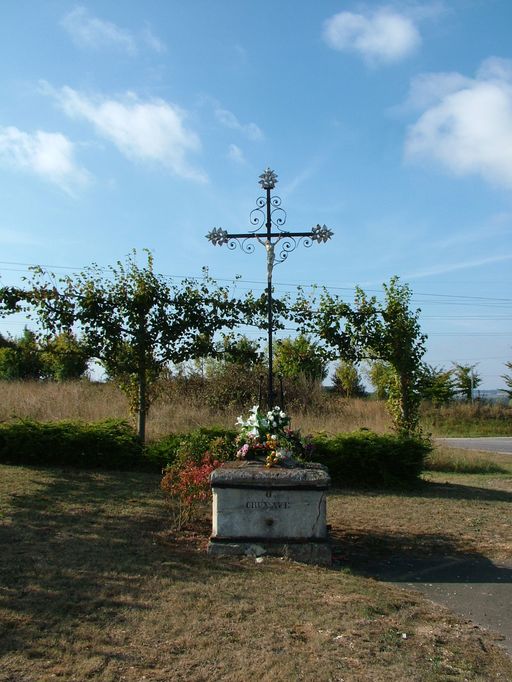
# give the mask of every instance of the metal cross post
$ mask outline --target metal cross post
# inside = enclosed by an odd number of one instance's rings
[[[272,294],[272,277],[274,265],[285,261],[289,253],[295,250],[302,241],[305,247],[311,247],[313,242],[322,243],[327,242],[334,233],[324,225],[318,224],[309,231],[288,231],[281,229],[286,221],[286,213],[282,207],[280,197],[271,194],[277,182],[277,174],[268,167],[260,176],[259,183],[266,192],[266,196],[257,198],[256,208],[251,211],[250,220],[255,229],[242,233],[229,233],[221,228],[213,228],[206,236],[212,244],[221,246],[227,244],[229,249],[236,249],[237,245],[246,253],[251,253],[255,250],[254,239],[265,247],[267,254],[267,304],[268,326],[268,404],[269,410],[273,408],[275,395],[273,385],[273,317]],[[276,245],[280,250],[276,256]]]

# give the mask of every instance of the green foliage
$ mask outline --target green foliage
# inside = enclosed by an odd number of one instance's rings
[[[512,374],[506,374],[501,376],[504,380],[507,387],[507,388],[503,390],[508,394],[509,398],[512,399]],[[508,362],[504,364],[508,369],[512,371],[512,362]]]
[[[381,487],[412,484],[417,482],[423,468],[424,460],[431,449],[430,444],[422,439],[392,435],[382,435],[367,431],[332,436],[320,435],[313,438],[314,451],[313,460],[328,466],[333,486],[366,487]]]
[[[241,408],[258,400],[260,377],[264,376],[267,370],[263,362],[263,355],[259,350],[259,345],[257,341],[252,341],[244,336],[235,339],[231,336],[225,336],[215,359],[208,359],[206,363],[206,378],[204,382],[204,391],[207,404],[212,408],[221,410],[235,408]]]
[[[157,472],[172,466],[174,472],[188,466],[201,467],[206,460],[222,462],[235,459],[238,446],[236,441],[237,431],[223,428],[200,428],[184,434],[173,434],[143,447],[132,427],[124,421],[114,420],[92,423],[67,421],[44,423],[26,420],[0,424],[0,462],[7,464],[25,464],[37,466],[72,466],[80,468],[119,469],[145,469]],[[414,482],[421,471],[423,459],[430,449],[428,444],[418,439],[407,439],[392,435],[379,435],[366,431],[334,436],[321,435],[313,438],[314,451],[311,459],[327,465],[335,486],[381,487],[387,485],[408,484]]]
[[[35,333],[30,330],[25,328],[21,337],[10,341],[10,343],[5,343],[4,347],[0,348],[0,379],[5,380],[37,380],[42,378],[44,373],[44,366],[40,348]]]
[[[376,305],[374,301],[367,301],[364,292],[360,292],[360,308],[365,311],[365,320],[361,327],[361,332],[364,339],[364,345],[369,355],[388,362],[393,368],[394,374],[389,386],[388,404],[396,432],[407,437],[419,430],[419,407],[421,398],[422,358],[425,352],[426,335],[422,334],[419,322],[419,310],[411,311],[410,304],[412,293],[408,285],[402,285],[395,276],[388,285],[384,285],[385,299],[383,304]]]
[[[14,347],[14,343],[12,340],[0,333],[0,349],[9,348],[10,348]]]
[[[0,316],[7,315],[23,311],[26,307],[26,300],[27,296],[25,291],[16,287],[11,287],[0,287]]]
[[[226,363],[214,361],[208,367],[208,377],[204,384],[204,393],[206,402],[212,409],[221,410],[236,408],[241,409],[258,401],[260,378],[266,374],[266,368],[261,365],[246,366],[238,363]]]
[[[172,283],[154,272],[152,255],[146,251],[147,261],[142,267],[136,264],[134,251],[125,263],[119,262],[106,272],[94,265],[75,276],[64,277],[55,285],[40,268],[34,270],[33,284],[30,294],[30,302],[35,309],[43,327],[52,331],[69,330],[75,324],[79,325],[83,339],[93,356],[102,362],[110,376],[116,379],[127,395],[134,413],[138,415],[138,435],[144,442],[146,415],[151,402],[150,389],[163,368],[170,363],[179,363],[214,352],[213,334],[223,327],[232,329],[238,321],[244,307],[237,301],[231,298],[227,289],[220,287],[206,275],[201,281],[185,280],[178,284]]]
[[[453,401],[456,393],[455,381],[452,370],[446,370],[425,364],[423,368],[423,375],[421,381],[421,392],[422,398],[428,401],[437,407],[448,404]]]
[[[345,397],[347,398],[364,396],[366,392],[361,382],[360,376],[356,365],[352,362],[344,360],[340,360],[335,370],[335,372],[332,378],[334,389]]]
[[[215,460],[224,461],[235,458],[237,447],[235,440],[237,435],[237,431],[218,427],[203,428],[203,427],[184,434],[171,434],[157,441],[147,444],[145,450],[145,456],[148,461],[156,464],[160,469],[176,464],[180,466],[189,460],[199,465],[206,454],[211,455]]]
[[[226,335],[223,340],[221,351],[221,361],[225,366],[238,365],[245,367],[261,366],[263,362],[263,355],[259,348],[258,341],[251,340],[243,335],[235,339],[231,336]]]
[[[107,420],[95,423],[89,423],[70,421],[43,423],[30,420],[20,420],[15,422],[0,424],[0,462],[8,464],[55,465],[68,465],[83,468],[98,468],[117,469],[132,468],[142,464],[142,447],[133,430],[127,423],[121,420]]]
[[[89,357],[89,352],[85,345],[70,331],[64,331],[52,338],[48,339],[42,348],[42,360],[44,367],[44,372],[45,376],[56,381],[66,381],[81,378],[86,374]]]
[[[19,339],[2,339],[0,343],[0,379],[7,380],[32,380],[49,379],[57,381],[62,381],[81,378],[87,370],[89,354],[84,345],[70,332],[62,332],[41,342],[33,331],[26,328]]]
[[[277,372],[288,378],[296,378],[302,375],[311,383],[321,382],[327,375],[327,367],[326,358],[320,347],[305,336],[301,334],[295,338],[288,338],[277,341],[275,345],[274,360],[274,367]]]
[[[389,363],[381,361],[374,361],[370,363],[368,371],[368,376],[375,390],[375,397],[379,400],[386,400],[389,398],[390,390],[390,386],[393,380],[394,374],[393,368]]]
[[[300,330],[316,333],[330,352],[347,361],[376,360],[388,363],[393,369],[388,389],[388,404],[396,432],[407,437],[419,430],[420,385],[422,372],[422,358],[425,352],[425,335],[421,333],[419,321],[419,310],[410,311],[412,293],[408,285],[400,283],[398,277],[393,277],[388,285],[384,284],[385,298],[382,304],[374,297],[368,297],[363,290],[357,288],[354,304],[352,308],[326,291],[321,296],[316,309],[311,300],[300,297],[295,308],[295,319]]]
[[[482,380],[479,374],[475,370],[476,365],[467,365],[455,363],[453,371],[455,391],[467,402],[471,402],[473,398],[473,391],[481,384]]]

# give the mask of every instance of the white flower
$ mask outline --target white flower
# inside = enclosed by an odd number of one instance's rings
[[[285,419],[286,417],[286,412],[285,414],[282,410],[279,415],[281,419]]]

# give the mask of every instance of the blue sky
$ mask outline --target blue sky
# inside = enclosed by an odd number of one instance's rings
[[[327,285],[350,300],[355,284],[376,292],[395,274],[411,285],[429,339],[427,361],[446,368],[452,361],[477,363],[486,390],[502,386],[503,362],[512,359],[512,40],[512,5],[509,0],[450,0],[426,2],[321,2],[224,0],[89,2],[6,0],[0,8],[0,273],[3,284],[17,283],[29,264],[51,265],[54,272],[68,273],[94,262],[105,266],[123,258],[131,249],[152,248],[158,270],[165,275],[198,275],[205,264],[214,277],[228,280],[242,274],[238,289],[259,288],[265,277],[264,252],[248,255],[209,245],[204,235],[213,227],[245,231],[259,192],[258,176],[267,165],[276,171],[288,229],[308,229],[320,222],[335,231],[331,243],[296,250],[274,273],[281,292],[298,283]],[[20,333],[22,320],[2,320],[0,330]]]

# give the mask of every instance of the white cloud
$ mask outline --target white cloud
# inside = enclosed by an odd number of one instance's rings
[[[60,133],[50,133],[39,130],[33,133],[24,132],[15,127],[0,127],[0,161],[17,170],[29,171],[50,182],[55,184],[70,194],[74,194],[75,190],[86,185],[91,177],[87,171],[75,163],[74,156],[74,145],[67,137]]]
[[[449,95],[471,84],[471,79],[464,76],[456,72],[445,72],[447,73],[421,74],[413,78],[411,82],[409,94],[404,107],[405,110],[418,110],[424,109],[435,103],[444,97]]]
[[[409,99],[424,110],[417,121],[409,127],[405,144],[405,155],[408,160],[434,160],[456,175],[478,174],[490,182],[512,188],[512,62],[491,57],[484,62],[473,79],[457,74],[429,74],[413,81]]]
[[[165,44],[153,33],[149,26],[146,26],[142,34],[142,38],[146,45],[156,52],[160,54],[167,52],[167,48]]]
[[[246,160],[242,150],[238,146],[234,144],[230,144],[228,148],[228,153],[227,155],[230,160],[242,165],[246,163]]]
[[[165,45],[151,30],[148,25],[137,37],[131,32],[118,26],[114,23],[94,16],[83,6],[77,6],[62,18],[61,24],[78,47],[97,50],[104,49],[114,49],[133,55],[137,54],[139,45],[143,45],[159,53],[163,53],[167,50]]]
[[[102,20],[91,15],[86,8],[82,6],[78,6],[70,12],[62,19],[61,24],[71,37],[75,44],[80,47],[96,49],[108,48],[112,47],[133,54],[137,51],[136,43],[130,32],[122,29],[112,22]]]
[[[254,123],[242,124],[231,111],[224,109],[217,105],[214,112],[217,119],[221,124],[228,128],[239,131],[245,135],[251,140],[255,141],[263,139],[264,135],[260,128]]]
[[[341,12],[331,17],[325,22],[323,36],[326,43],[335,50],[359,53],[368,63],[393,63],[408,56],[421,44],[421,38],[418,30],[412,18],[385,7],[377,10],[364,13]]]
[[[165,166],[178,176],[202,182],[207,181],[206,174],[190,165],[187,158],[189,153],[199,151],[201,147],[200,139],[196,133],[186,128],[184,122],[186,115],[183,110],[161,99],[152,99],[142,102],[134,93],[128,93],[124,96],[116,99],[99,96],[88,96],[66,86],[57,91],[44,82],[41,87],[46,94],[51,94],[65,113],[72,118],[85,120],[92,124],[99,135],[113,143],[126,157],[132,160],[157,163]]]

